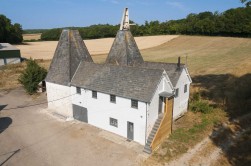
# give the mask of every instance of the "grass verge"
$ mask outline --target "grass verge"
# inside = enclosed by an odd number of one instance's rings
[[[203,140],[206,136],[210,135],[211,132],[215,125],[217,125],[222,122],[227,121],[227,116],[225,112],[223,110],[219,109],[214,109],[214,110],[207,113],[193,112],[190,111],[186,113],[186,115],[180,119],[175,122],[176,128],[170,136],[170,137],[163,142],[159,149],[155,151],[151,157],[147,160],[151,160],[151,164],[154,160],[154,162],[163,164],[171,160],[171,159],[179,157],[182,154],[188,151],[188,149],[194,146],[199,142]]]
[[[16,88],[22,86],[18,81],[18,79],[22,72],[26,67],[26,63],[24,62],[16,64],[11,64],[3,66],[0,67],[0,90],[8,90]],[[39,63],[38,64],[48,70],[51,60],[37,60],[35,61]]]

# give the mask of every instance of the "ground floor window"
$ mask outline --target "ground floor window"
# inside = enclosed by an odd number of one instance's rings
[[[116,127],[118,127],[118,120],[113,118],[110,118],[110,125]]]

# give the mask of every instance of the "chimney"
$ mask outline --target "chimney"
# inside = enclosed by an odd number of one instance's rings
[[[180,69],[180,57],[178,57],[178,59],[177,68]]]

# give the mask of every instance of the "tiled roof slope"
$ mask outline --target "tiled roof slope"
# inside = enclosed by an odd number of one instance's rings
[[[128,30],[119,30],[114,41],[111,49],[106,60],[106,63],[120,65],[132,66],[136,66],[144,62],[140,52],[136,43],[130,31]]]
[[[153,62],[148,62],[146,61],[139,66],[138,67],[154,69],[164,69],[166,71],[169,78],[173,86],[175,87],[177,83],[179,78],[180,78],[181,73],[185,67],[185,65],[184,64],[180,64],[180,66],[178,69],[177,63],[169,63]]]
[[[47,75],[46,80],[48,82],[56,83],[62,85],[66,85],[68,86],[79,65],[81,61],[84,61],[93,62],[93,61],[81,37],[78,31],[76,30],[63,30],[60,37],[56,50]]]
[[[72,80],[71,85],[89,89],[93,90],[126,98],[129,98],[145,102],[150,102],[153,95],[158,85],[164,70],[156,69],[139,68],[133,67],[115,65],[99,64],[90,63],[86,62],[82,62]]]

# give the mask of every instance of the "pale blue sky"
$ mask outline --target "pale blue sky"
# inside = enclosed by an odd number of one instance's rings
[[[128,7],[130,12],[130,19],[140,24],[144,23],[146,20],[149,21],[155,20],[164,21],[172,19],[178,19],[186,17],[190,13],[197,13],[205,11],[217,11],[222,12],[230,8],[243,7],[239,0],[0,0],[0,13],[5,15],[12,20],[13,23],[17,22],[22,25],[24,30],[25,29],[51,28],[73,26],[86,26],[94,24],[105,24],[103,23],[115,24],[119,24],[122,14],[123,8]]]

